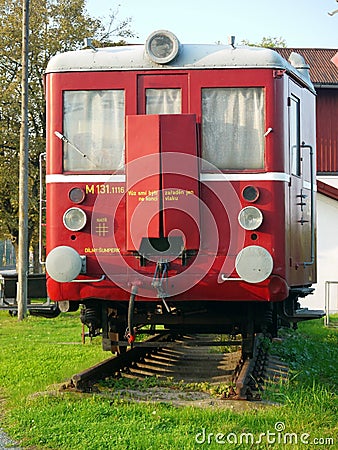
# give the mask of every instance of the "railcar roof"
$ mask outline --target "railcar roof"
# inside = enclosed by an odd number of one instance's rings
[[[198,69],[247,68],[260,68],[281,69],[296,77],[311,90],[315,91],[308,74],[308,67],[303,59],[297,68],[272,49],[247,46],[236,46],[234,49],[231,45],[185,44],[180,46],[180,51],[178,55],[172,62],[165,64],[159,64],[152,61],[147,56],[144,45],[132,45],[71,51],[59,54],[53,57],[47,65],[46,73],[65,72],[92,71],[149,70]]]

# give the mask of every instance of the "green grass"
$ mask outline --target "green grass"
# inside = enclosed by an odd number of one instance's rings
[[[313,321],[300,325],[300,332],[286,331],[279,333],[286,338],[281,344],[277,343],[273,345],[273,351],[286,361],[288,361],[291,371],[294,384],[308,386],[310,380],[314,383],[321,384],[334,391],[338,384],[338,330],[322,327],[322,320],[318,321]]]
[[[329,326],[332,327],[338,327],[338,314],[334,314],[336,315],[330,315],[329,318]]]
[[[64,381],[74,373],[110,355],[101,351],[99,337],[81,346],[81,326],[77,314],[64,315],[52,320],[30,317],[22,323],[4,313],[0,313],[0,344],[1,348],[0,383],[0,395],[6,399],[2,425],[11,436],[21,442],[21,446],[37,449],[92,450],[114,449],[119,450],[135,449],[141,450],[217,448],[238,449],[304,449],[309,446],[300,442],[301,438],[312,444],[314,439],[322,438],[322,449],[337,448],[337,388],[338,330],[324,328],[321,321],[302,324],[297,332],[287,331],[283,342],[273,344],[273,351],[289,362],[291,367],[290,380],[279,386],[270,386],[263,396],[271,402],[265,406],[243,411],[231,407],[221,408],[176,407],[165,403],[139,403],[107,395],[106,389],[102,394],[82,394],[58,392],[51,392],[51,386]],[[284,424],[285,431],[278,433],[275,428]],[[145,387],[153,385],[154,379],[145,383]],[[282,442],[286,439],[293,439],[292,444]],[[325,439],[335,439],[333,445]]]
[[[62,382],[76,372],[110,356],[101,351],[101,345],[98,339],[90,343],[88,338],[86,345],[81,345],[81,325],[78,314],[61,315],[58,319],[47,319],[30,316],[22,322],[18,322],[16,318],[11,317],[5,312],[0,312],[0,394],[7,399],[9,406],[20,404],[26,397],[35,392],[45,390],[50,384]]]

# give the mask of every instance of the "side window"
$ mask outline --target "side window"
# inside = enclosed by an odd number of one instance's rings
[[[244,88],[202,88],[202,157],[222,170],[262,169],[264,165],[264,137],[265,115],[265,98],[264,89],[260,87]]]
[[[181,89],[174,88],[168,89],[160,88],[162,89],[157,89],[147,88],[146,91],[146,114],[180,114],[182,109],[181,106],[182,103],[181,98]]]
[[[104,170],[114,171],[124,169],[124,136],[125,98],[123,90],[100,90],[98,91],[65,91],[63,99],[63,133],[66,139],[64,143],[64,170],[78,172]]]
[[[300,160],[300,99],[292,95],[291,96],[289,102],[290,107],[289,110],[289,130],[290,150],[291,170],[292,174],[300,176],[301,169]]]

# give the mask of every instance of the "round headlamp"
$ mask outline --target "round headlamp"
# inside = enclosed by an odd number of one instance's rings
[[[235,264],[236,270],[239,276],[245,281],[249,283],[257,283],[261,282],[265,280],[271,275],[273,268],[273,259],[271,255],[265,248],[256,245],[243,248],[239,253],[236,258]]]
[[[247,206],[241,210],[238,216],[238,220],[241,226],[246,230],[255,230],[260,227],[263,221],[263,215],[261,211],[257,208],[252,206]]]
[[[68,230],[73,231],[79,231],[85,227],[87,219],[85,212],[82,209],[74,207],[69,209],[64,213],[63,217],[63,221],[64,225]]]
[[[168,31],[164,30],[160,30],[152,33],[148,38],[145,45],[146,52],[150,60],[156,63],[161,64],[166,64],[170,62],[177,56],[179,52],[180,44],[176,36],[172,33]]]
[[[76,250],[68,246],[59,246],[50,251],[46,259],[46,269],[51,278],[58,282],[64,283],[65,282],[69,282],[73,280],[81,273],[82,267],[82,261],[81,257]]]

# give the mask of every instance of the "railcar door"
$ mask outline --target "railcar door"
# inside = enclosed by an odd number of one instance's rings
[[[291,284],[299,286],[308,285],[315,281],[315,197],[314,188],[315,180],[314,131],[315,127],[314,120],[311,114],[311,94],[307,91],[289,80],[288,111],[289,145],[291,183],[290,184],[290,250]]]
[[[188,74],[179,74],[171,75],[166,73],[159,75],[139,75],[138,80],[138,115],[127,117],[126,136],[126,170],[128,195],[127,200],[127,245],[129,250],[139,250],[143,239],[151,239],[152,243],[159,242],[161,246],[169,237],[180,238],[186,249],[196,250],[199,246],[199,213],[198,172],[196,125],[196,116],[188,113]]]

